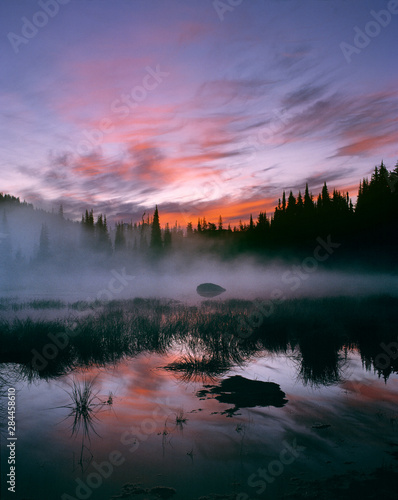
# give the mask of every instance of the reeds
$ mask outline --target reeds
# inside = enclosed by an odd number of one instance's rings
[[[304,380],[314,380],[321,384],[338,381],[341,364],[340,351],[357,347],[366,366],[375,366],[375,360],[380,351],[381,342],[388,344],[396,341],[395,327],[398,323],[398,297],[379,296],[365,298],[347,297],[287,300],[275,305],[273,312],[250,329],[247,338],[241,338],[240,324],[250,321],[250,315],[256,311],[256,302],[238,300],[212,303],[207,301],[199,307],[152,299],[139,299],[111,302],[77,317],[49,321],[28,319],[0,320],[1,362],[18,363],[27,377],[54,378],[70,372],[79,367],[104,366],[141,353],[166,353],[178,346],[186,353],[165,369],[173,371],[186,381],[218,376],[236,364],[241,364],[259,353],[298,352],[299,372]],[[38,370],[32,366],[33,350],[45,357],[46,352],[54,352],[45,347],[54,342],[54,335],[60,332],[69,337],[65,347],[59,347],[56,356],[46,359],[45,368]],[[398,361],[391,359],[392,365],[381,374],[388,377]]]
[[[70,411],[66,418],[72,417],[73,421],[71,427],[71,434],[73,435],[78,434],[82,429],[83,439],[86,438],[90,441],[90,432],[92,431],[97,434],[94,427],[95,420],[97,419],[96,414],[103,408],[105,403],[100,400],[98,396],[98,392],[94,392],[94,379],[90,380],[86,379],[82,382],[72,381],[71,391],[66,391],[71,400],[71,403],[61,407],[64,408],[68,408]]]
[[[97,415],[104,407],[113,405],[113,395],[111,392],[105,402],[98,397],[99,391],[94,390],[95,378],[93,379],[85,379],[81,382],[73,380],[70,391],[66,391],[70,398],[71,402],[57,408],[66,408],[70,411],[64,420],[72,419],[71,430],[71,435],[78,435],[81,430],[82,436],[82,440],[80,453],[80,457],[78,463],[83,469],[83,455],[85,449],[92,455],[89,449],[85,444],[86,439],[91,443],[90,433],[93,432],[99,436],[95,429],[95,424],[98,419]]]
[[[202,356],[198,357],[192,354],[188,354],[181,357],[172,363],[164,367],[164,369],[178,373],[180,380],[185,382],[210,381],[215,380],[217,376],[219,376],[230,368],[230,364],[217,358],[211,358],[207,356]]]

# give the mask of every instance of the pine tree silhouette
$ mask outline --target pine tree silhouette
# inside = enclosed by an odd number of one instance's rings
[[[97,217],[97,221],[95,226],[96,234],[97,250],[108,254],[112,254],[112,245],[108,231],[107,224],[106,215],[102,216],[102,213]]]
[[[170,230],[169,223],[166,223],[166,225],[164,233],[164,246],[165,250],[169,250],[171,248],[172,244],[172,234]],[[192,228],[192,223],[191,225],[191,230]]]
[[[123,221],[116,224],[115,245],[115,252],[121,252],[125,250],[126,248],[126,240],[124,232],[124,225]]]
[[[188,222],[187,227],[187,237],[189,238],[193,236],[193,227],[192,222]],[[165,247],[166,245],[166,240],[165,242]],[[166,227],[167,229],[167,224]]]
[[[162,247],[162,241],[160,224],[159,217],[158,209],[157,204],[156,206],[153,218],[151,233],[150,247],[152,250],[159,251]]]

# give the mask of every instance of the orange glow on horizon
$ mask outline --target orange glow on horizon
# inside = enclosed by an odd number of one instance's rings
[[[242,219],[242,223],[248,222],[250,218],[251,213],[255,221],[259,213],[266,211],[268,216],[272,215],[276,204],[274,198],[261,198],[263,199],[233,203],[227,204],[217,204],[202,210],[195,210],[184,212],[183,210],[176,212],[163,212],[159,209],[160,220],[162,227],[168,223],[173,226],[176,222],[185,228],[188,222],[192,222],[195,228],[198,218],[205,218],[207,222],[218,223],[219,216],[221,215],[225,230],[229,223],[233,226]]]
[[[239,223],[240,219],[244,223],[248,223],[250,219],[251,214],[255,222],[260,212],[265,212],[268,218],[273,214],[278,202],[278,198],[269,197],[256,200],[243,201],[225,204],[221,204],[215,201],[213,206],[209,206],[203,209],[192,210],[170,211],[164,212],[159,206],[159,213],[161,225],[163,228],[168,222],[171,227],[175,222],[185,228],[188,222],[192,222],[195,228],[198,220],[205,217],[207,222],[218,223],[220,214],[223,221],[224,230],[230,223],[232,228]],[[341,187],[336,187],[336,190],[344,194],[348,192],[350,197],[356,198],[359,185],[359,184],[352,184]],[[335,187],[328,185],[331,197]],[[318,193],[313,195],[314,202],[317,199]],[[298,192],[293,194],[297,196]]]

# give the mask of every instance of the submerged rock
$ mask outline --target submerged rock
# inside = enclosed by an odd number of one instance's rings
[[[218,285],[211,283],[203,283],[198,286],[196,290],[199,295],[203,297],[211,298],[217,296],[226,291],[227,290]]]

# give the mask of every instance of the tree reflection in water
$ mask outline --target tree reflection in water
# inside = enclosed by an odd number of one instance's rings
[[[0,363],[16,363],[22,377],[31,381],[38,379],[54,379],[83,367],[115,365],[123,359],[135,357],[143,353],[170,354],[179,356],[164,368],[173,373],[183,382],[200,381],[207,383],[220,377],[233,367],[244,365],[253,358],[284,354],[293,358],[297,365],[297,376],[306,384],[325,385],[338,383],[344,375],[345,358],[350,350],[357,350],[360,354],[365,368],[375,370],[385,380],[398,369],[398,360],[391,356],[388,366],[377,365],[378,356],[382,351],[381,345],[396,342],[396,333],[390,326],[398,323],[398,298],[381,296],[364,298],[347,297],[315,299],[298,299],[286,301],[276,307],[274,312],[251,331],[247,338],[241,338],[241,326],[255,309],[255,302],[239,300],[221,302],[205,301],[199,306],[190,306],[179,303],[154,299],[136,299],[128,301],[116,301],[104,304],[81,317],[47,322],[15,319],[0,324],[0,340],[4,347],[0,355]],[[49,334],[60,332],[73,331],[68,343],[53,359],[48,359],[43,367],[39,368],[32,363],[32,351],[41,353],[49,340]]]

